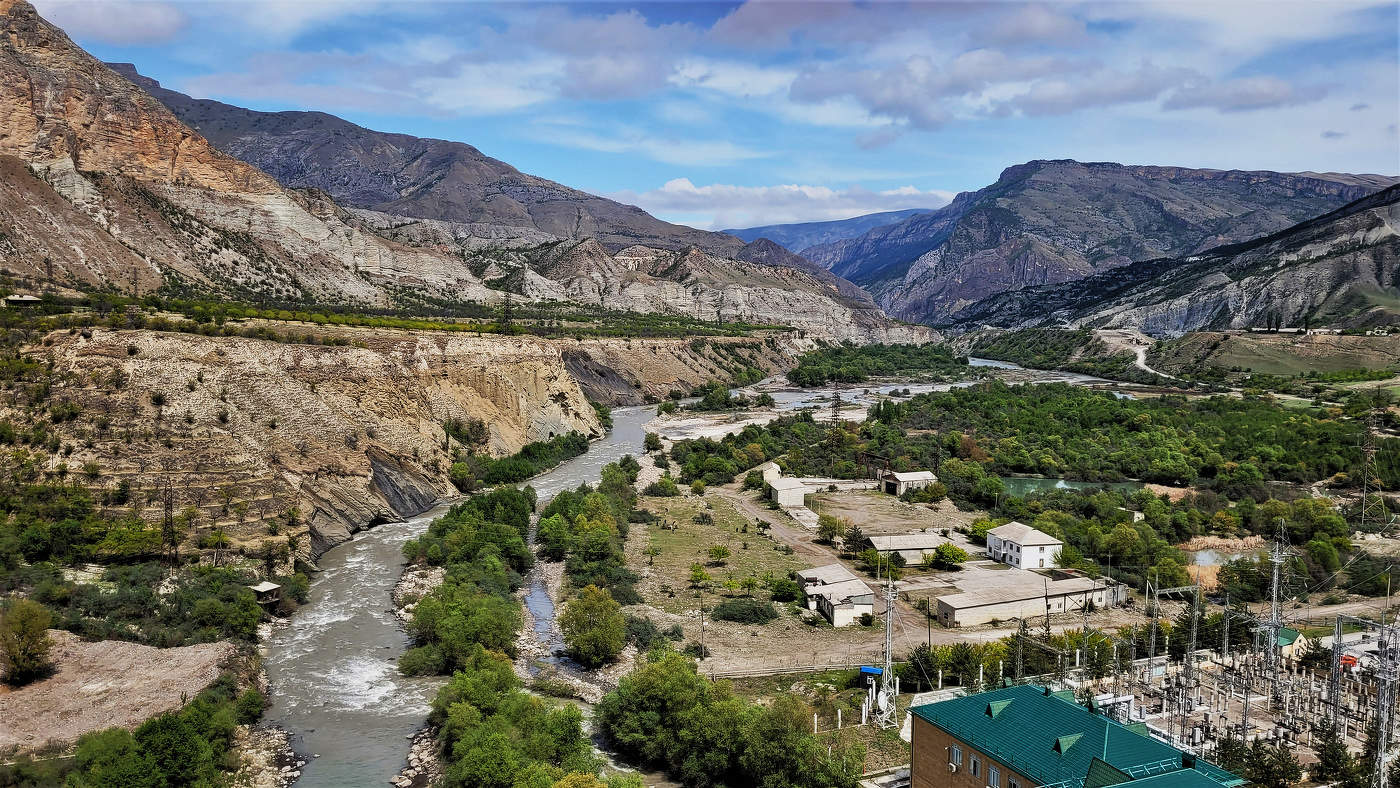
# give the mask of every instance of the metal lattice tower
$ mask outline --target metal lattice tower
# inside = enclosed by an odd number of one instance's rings
[[[1377,657],[1375,722],[1376,726],[1376,752],[1371,784],[1374,788],[1386,788],[1388,784],[1388,765],[1391,758],[1390,749],[1391,730],[1393,726],[1393,696],[1397,675],[1394,627],[1387,628],[1382,626]]]
[[[1272,568],[1270,619],[1263,625],[1266,633],[1265,654],[1269,685],[1269,703],[1271,707],[1279,695],[1279,681],[1280,661],[1278,653],[1278,635],[1282,628],[1281,599],[1281,568],[1286,559],[1284,520],[1280,518],[1275,542],[1269,558]]]
[[[1358,527],[1362,532],[1366,532],[1368,524],[1384,525],[1386,517],[1385,507],[1379,496],[1380,486],[1375,460],[1377,449],[1376,441],[1377,421],[1377,409],[1373,408],[1367,414],[1362,450],[1362,466],[1360,472],[1362,479],[1362,495],[1360,507]],[[1371,501],[1374,493],[1375,500]]]
[[[896,700],[893,670],[893,620],[895,607],[895,588],[892,577],[887,575],[884,594],[886,603],[884,659],[880,690],[876,700],[875,722],[882,728],[888,729],[896,725]]]

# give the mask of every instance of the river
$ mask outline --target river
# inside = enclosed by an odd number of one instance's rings
[[[321,572],[312,580],[310,601],[293,615],[289,624],[276,629],[266,643],[265,665],[271,687],[271,705],[265,720],[292,733],[292,746],[309,759],[296,786],[308,788],[387,785],[403,766],[412,734],[421,727],[441,678],[409,678],[399,675],[395,663],[410,641],[393,615],[390,594],[403,569],[402,544],[422,533],[433,519],[446,511],[446,503],[408,521],[377,526],[328,551],[320,560]],[[598,480],[603,467],[626,454],[641,455],[646,425],[655,415],[654,405],[613,409],[613,428],[586,452],[530,480],[541,506],[559,492]],[[537,639],[553,647],[563,643],[555,622],[553,605],[539,573],[531,573],[524,602],[531,611]],[[784,389],[772,378],[764,388],[773,388],[778,412],[828,404],[833,388],[802,390]],[[918,393],[967,384],[910,384],[842,387],[842,399],[865,406],[896,388]],[[1037,382],[1107,383],[1086,375],[1028,370]],[[974,366],[1021,370],[1009,363],[972,359]]]
[[[273,700],[265,720],[292,733],[292,747],[308,758],[297,788],[384,786],[400,771],[409,748],[409,738],[422,724],[442,678],[409,678],[399,675],[395,662],[410,642],[392,612],[390,594],[403,569],[402,544],[422,533],[431,520],[447,511],[446,503],[408,521],[377,526],[326,552],[320,560],[321,572],[312,580],[310,601],[293,614],[289,625],[278,627],[267,641],[265,663]],[[588,452],[532,479],[529,483],[538,492],[541,505],[560,491],[598,480],[604,466],[629,453],[637,455],[643,450],[644,426],[655,414],[654,405],[614,409],[614,426],[604,438],[591,444]],[[527,599],[541,642],[556,644],[562,641],[554,622],[553,605],[537,573],[532,573]]]

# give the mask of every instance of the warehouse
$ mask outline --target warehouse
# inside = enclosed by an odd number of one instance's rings
[[[912,472],[888,472],[881,476],[886,494],[901,496],[910,491],[930,486],[938,480],[931,471],[914,471]]]
[[[905,534],[886,536],[873,536],[868,538],[874,549],[882,553],[898,552],[909,564],[917,564],[925,554],[934,552],[939,546],[950,541],[936,532],[926,531]]]
[[[782,507],[803,507],[808,489],[807,485],[798,479],[789,477],[778,477],[768,482],[769,498]]]
[[[1087,578],[1071,578],[1063,580],[1044,581],[1040,584],[1025,584],[937,597],[937,619],[947,627],[970,626],[1013,619],[1043,617],[1048,610],[1051,615],[1084,610],[1085,604],[1091,604],[1096,608],[1111,607],[1122,603],[1126,597],[1126,588],[1120,584],[1105,585],[1104,581]]]

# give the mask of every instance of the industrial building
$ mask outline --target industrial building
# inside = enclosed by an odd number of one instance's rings
[[[767,482],[769,498],[782,507],[803,507],[808,490],[807,485],[797,478],[779,476]]]
[[[901,496],[907,492],[923,488],[931,485],[937,481],[936,476],[930,471],[915,471],[911,472],[886,472],[881,478],[884,490],[887,494]]]
[[[952,594],[936,598],[936,619],[946,627],[969,626],[1014,619],[1043,617],[1047,613],[1054,614],[1082,611],[1088,603],[1099,609],[1120,605],[1127,597],[1127,588],[1120,584],[1080,577],[1058,580],[1044,580],[1040,583],[1025,583],[979,591]]]
[[[925,531],[915,533],[886,536],[873,536],[868,538],[874,548],[881,553],[897,552],[909,563],[917,563],[922,559],[924,554],[933,552],[941,545],[950,541],[936,532]]]
[[[1012,521],[988,531],[987,536],[988,552],[991,558],[1019,569],[1039,569],[1056,567],[1058,555],[1063,546],[1062,541],[1023,523]]]
[[[1057,692],[1033,685],[1018,685],[911,708],[911,788],[1033,788],[1052,785],[1103,788],[1235,788],[1245,781],[1224,770],[1151,737],[1142,723],[1124,725],[1075,702],[1073,691]]]

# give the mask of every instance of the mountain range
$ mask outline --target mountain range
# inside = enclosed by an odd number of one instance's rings
[[[122,76],[84,51],[22,0],[0,0],[0,243],[0,269],[73,291],[161,292],[260,302],[381,308],[436,302],[497,302],[517,282],[524,297],[576,299],[582,262],[609,268],[636,266],[625,287],[604,287],[587,303],[609,309],[671,312],[709,319],[793,326],[830,339],[862,341],[928,338],[929,332],[889,321],[863,291],[771,244],[747,244],[731,236],[664,223],[642,211],[522,173],[463,144],[375,133],[321,113],[256,113],[163,90],[126,67]],[[578,265],[556,269],[546,263],[565,249],[586,249]],[[196,118],[228,151],[185,122],[151,92]],[[568,282],[548,279],[555,270],[571,272]],[[685,265],[642,264],[674,257]]]
[[[1021,288],[1075,280],[1139,261],[1191,255],[1219,245],[1241,242],[1270,234],[1342,206],[1398,182],[1390,176],[1196,169],[1053,160],[1008,167],[992,186],[958,195],[947,207],[870,230],[861,236],[801,249],[801,255],[866,288],[891,316],[918,322],[942,324],[977,301]]]
[[[873,213],[839,220],[767,225],[740,229],[728,229],[720,231],[750,243],[761,238],[770,240],[790,250],[796,251],[859,236],[875,228],[896,223],[913,216],[930,212],[932,208],[921,208]]]
[[[1364,327],[1400,323],[1400,188],[1397,184],[1336,210],[1270,235],[1242,243],[1219,246],[1201,254],[1145,261],[1110,269],[1076,281],[1023,289],[994,296],[953,314],[951,321],[962,326],[1086,326],[1098,328],[1134,327],[1156,335],[1176,335],[1195,330],[1317,325]]]

